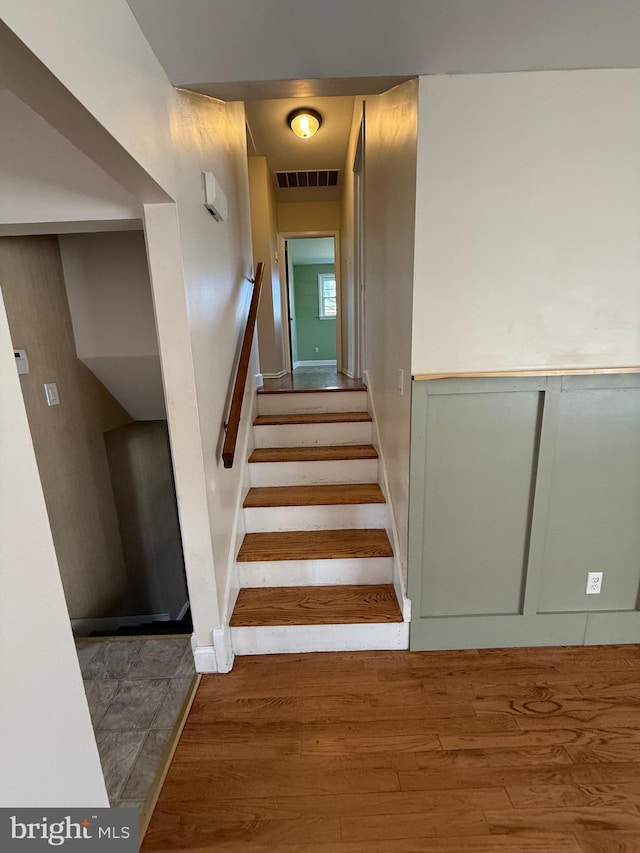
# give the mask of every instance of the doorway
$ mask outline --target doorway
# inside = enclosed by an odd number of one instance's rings
[[[287,318],[289,362],[292,370],[306,370],[320,368],[336,370],[339,357],[339,280],[337,268],[336,234],[308,235],[283,235],[285,264]]]

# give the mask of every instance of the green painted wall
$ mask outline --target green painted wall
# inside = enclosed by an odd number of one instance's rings
[[[413,649],[467,648],[559,644],[640,642],[640,525],[640,375],[583,376],[569,376],[421,381],[413,382],[408,585],[412,606],[411,645]],[[601,595],[586,595],[587,572],[604,571]]]
[[[297,361],[330,360],[336,359],[336,319],[319,319],[318,288],[318,274],[335,272],[335,264],[315,264],[313,265],[295,265],[293,269],[295,308],[295,319],[297,335]]]

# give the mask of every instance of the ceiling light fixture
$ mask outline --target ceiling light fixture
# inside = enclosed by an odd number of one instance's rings
[[[297,109],[289,113],[287,117],[287,123],[294,134],[302,139],[307,139],[312,137],[320,127],[322,123],[322,115],[314,109],[305,107]]]

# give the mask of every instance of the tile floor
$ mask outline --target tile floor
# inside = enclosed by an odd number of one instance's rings
[[[187,638],[171,638],[94,640],[87,638],[75,642],[111,805],[142,808],[160,766],[185,697],[195,675],[190,643]]]

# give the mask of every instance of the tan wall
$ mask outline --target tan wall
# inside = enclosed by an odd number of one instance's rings
[[[254,266],[261,260],[265,265],[265,269],[257,323],[261,374],[268,376],[276,374],[284,370],[284,358],[282,334],[282,307],[279,269],[274,261],[277,248],[277,210],[272,177],[265,157],[248,157],[252,239]]]
[[[338,200],[334,202],[295,202],[279,203],[277,207],[278,223],[279,232],[318,231],[330,231],[339,230],[341,226],[341,204]]]
[[[406,547],[408,535],[411,333],[414,264],[413,257],[415,210],[418,106],[418,82],[414,80],[366,100],[365,165],[365,309],[365,369],[369,371],[370,389],[376,410],[382,448],[386,461],[393,508],[397,525],[402,566],[406,568]],[[398,389],[398,370],[404,371],[404,394],[400,395]]]
[[[356,296],[355,292],[354,235],[354,177],[353,166],[363,114],[363,98],[355,98],[354,109],[344,172],[341,205],[341,296],[342,326],[341,330],[342,342],[342,367],[349,375],[353,375],[356,359],[355,347],[356,343],[355,316],[356,318],[355,304]]]
[[[130,417],[86,367],[77,359],[57,239],[51,236],[33,237],[6,237],[0,239],[0,281],[14,347],[27,350],[31,372],[20,379],[67,603],[71,618],[102,617],[122,612],[122,601],[126,591],[127,580],[102,432],[131,421]],[[43,386],[45,382],[57,382],[60,406],[47,407]]]

